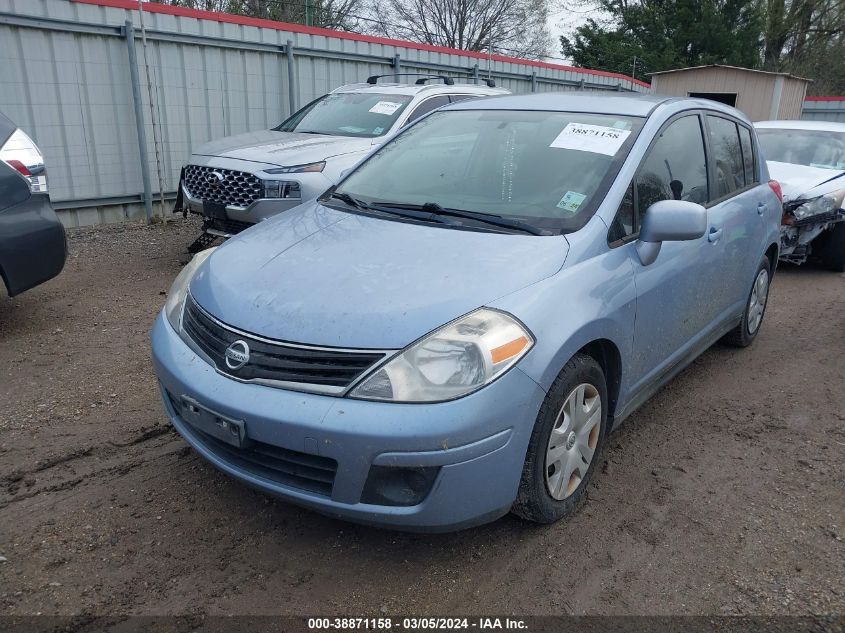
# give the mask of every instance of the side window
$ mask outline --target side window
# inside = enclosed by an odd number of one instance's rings
[[[740,125],[739,127],[740,139],[743,161],[745,180],[746,186],[757,182],[755,166],[755,159],[751,135],[751,131],[747,127]]]
[[[465,100],[478,98],[479,95],[458,94],[460,95],[450,95],[450,99],[451,103],[454,103]]]
[[[689,115],[675,120],[663,129],[641,163],[632,185],[621,204],[608,236],[612,242],[637,233],[643,216],[650,205],[658,201],[672,199],[689,201],[704,204],[708,198],[707,166],[702,129],[698,115]]]
[[[449,103],[449,97],[446,95],[438,95],[424,101],[418,105],[410,115],[406,123],[406,125],[416,120],[426,114],[440,107]]]
[[[616,216],[609,230],[608,239],[610,243],[620,240],[635,233],[633,182],[628,188],[622,201]]]
[[[715,175],[714,192],[711,199],[719,199],[729,195],[745,186],[745,169],[743,163],[741,147],[736,123],[730,120],[711,115],[707,116]]]

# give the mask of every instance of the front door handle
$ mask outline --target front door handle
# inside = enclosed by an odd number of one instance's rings
[[[768,209],[768,204],[763,202],[759,202],[757,206],[757,213],[762,216]]]
[[[712,243],[716,243],[720,238],[722,234],[722,228],[711,227],[708,236],[708,241]]]

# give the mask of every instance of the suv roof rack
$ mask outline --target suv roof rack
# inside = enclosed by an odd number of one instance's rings
[[[369,76],[366,83],[372,85],[376,85],[379,79],[387,77],[410,76],[414,76],[421,77],[414,83],[417,85],[422,85],[426,83],[426,81],[434,79],[439,79],[443,81],[445,85],[454,85],[454,79],[444,75],[432,75],[421,73],[390,73],[388,74]]]
[[[471,79],[476,81],[476,83],[483,82],[490,88],[495,88],[496,86],[495,80],[491,78],[484,78],[474,75],[470,75],[466,78]]]

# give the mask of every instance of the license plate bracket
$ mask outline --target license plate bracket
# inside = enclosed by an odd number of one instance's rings
[[[225,204],[211,201],[203,201],[203,214],[207,219],[228,220]]]
[[[204,406],[191,397],[183,395],[181,398],[182,402],[182,416],[185,422],[202,432],[237,448],[244,448],[248,441],[246,437],[246,426],[244,421],[225,416]]]

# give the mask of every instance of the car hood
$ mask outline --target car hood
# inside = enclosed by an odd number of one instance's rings
[[[770,176],[779,182],[783,191],[784,201],[789,201],[797,199],[810,199],[834,191],[845,188],[845,170],[826,169],[767,160]]]
[[[253,334],[296,343],[357,348],[399,349],[434,329],[496,299],[554,274],[563,266],[569,244],[564,236],[533,236],[457,230],[399,222],[338,211],[313,202],[268,220],[228,241],[209,257],[191,281],[191,294],[198,303],[219,320]]]
[[[263,130],[222,138],[206,143],[195,149],[193,154],[199,156],[223,157],[265,163],[277,166],[289,166],[321,161],[334,156],[356,152],[368,151],[372,146],[372,139],[366,138],[283,132],[271,130]]]

